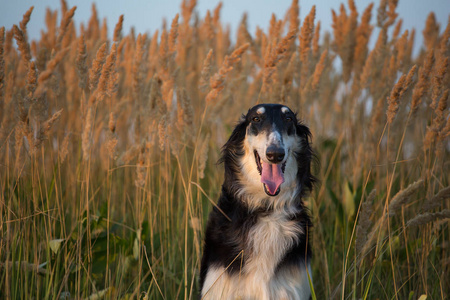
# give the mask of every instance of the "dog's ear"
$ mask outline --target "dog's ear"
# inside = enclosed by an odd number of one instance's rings
[[[225,163],[226,165],[230,165],[236,162],[236,158],[241,155],[240,151],[242,150],[242,143],[245,138],[247,123],[245,116],[243,116],[232,132],[230,137],[222,148],[222,156],[217,163]]]
[[[307,191],[311,191],[314,183],[316,182],[316,178],[311,174],[311,165],[312,161],[315,161],[315,156],[311,146],[311,133],[308,127],[300,123],[297,123],[296,128],[296,132],[297,136],[301,139],[302,146],[300,151],[296,155],[297,162],[299,170],[298,171],[298,179],[303,187],[305,187]]]
[[[224,148],[232,146],[236,146],[238,145],[244,140],[248,123],[245,116],[242,116],[239,122],[234,129],[228,140],[224,146]]]

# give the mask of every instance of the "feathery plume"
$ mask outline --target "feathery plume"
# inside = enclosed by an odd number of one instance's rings
[[[60,163],[62,164],[65,160],[69,152],[68,148],[69,148],[70,133],[67,133],[64,138],[60,149],[59,151]]]
[[[377,10],[377,26],[380,27],[385,27],[384,25],[387,18],[388,18],[387,14],[386,9],[388,2],[388,0],[381,0],[379,6]]]
[[[321,76],[325,67],[325,62],[327,57],[328,51],[326,50],[325,49],[321,55],[319,62],[316,65],[312,78],[311,88],[314,92],[315,91],[318,89]]]
[[[181,7],[181,13],[183,18],[183,22],[184,24],[188,24],[190,20],[195,7],[197,2],[196,0],[182,0]]]
[[[418,215],[412,219],[409,220],[406,225],[408,227],[424,225],[429,223],[435,221],[443,219],[449,219],[450,217],[450,210],[448,209],[444,209],[443,211],[437,212],[435,213],[427,212]]]
[[[443,94],[439,101],[438,105],[435,109],[435,115],[436,115],[431,124],[427,129],[424,140],[423,145],[424,143],[424,150],[431,149],[432,145],[434,145],[438,137],[439,138],[438,142],[443,140],[446,134],[441,131],[445,130],[444,123],[445,121],[444,112],[447,106],[447,101],[449,94],[448,88]]]
[[[211,88],[210,92],[206,95],[206,103],[209,103],[217,98],[225,86],[225,80],[227,75],[233,68],[234,64],[240,61],[241,57],[246,50],[249,46],[249,43],[247,43],[234,50],[230,56],[226,56],[221,67],[217,73],[210,79],[210,84]]]
[[[146,180],[146,175],[145,156],[145,147],[141,146],[141,149],[139,153],[136,169],[136,178],[135,183],[136,187],[140,188],[144,187]]]
[[[26,97],[30,100],[31,100],[36,89],[37,85],[37,78],[38,80],[36,66],[34,61],[33,61],[29,64],[29,68],[27,78],[27,86],[26,84],[27,95]]]
[[[115,42],[112,46],[110,54],[107,56],[106,61],[103,66],[102,69],[97,89],[97,99],[98,101],[102,101],[106,96],[112,96],[108,94],[108,83],[112,80],[111,76],[115,67],[116,61],[116,44]]]
[[[406,79],[406,75],[402,75],[395,85],[391,91],[390,95],[388,98],[388,109],[386,113],[387,115],[387,121],[389,125],[391,124],[397,113],[399,106],[400,96],[403,92],[404,84]]]
[[[172,22],[168,40],[168,47],[169,55],[172,56],[173,56],[176,50],[176,45],[178,34],[178,25],[179,13],[178,15],[177,13]]]
[[[216,28],[220,26],[219,22],[220,18],[220,13],[223,5],[222,2],[219,2],[213,12],[213,18],[212,22]]]
[[[386,46],[387,36],[386,30],[381,29],[375,46],[373,50],[369,54],[363,67],[360,79],[361,86],[363,87],[367,85],[371,82],[372,78],[378,78],[379,75],[376,73],[380,72],[380,62],[383,58],[385,51]]]
[[[306,65],[308,62],[311,49],[311,42],[313,38],[314,30],[314,21],[316,10],[315,5],[313,5],[310,12],[306,17],[301,28],[299,36],[299,43],[300,41],[299,48],[300,60],[302,63],[302,70],[308,71],[308,68],[304,68],[303,65]],[[289,34],[291,35],[296,34],[296,31],[291,31]],[[305,75],[307,74],[302,74]]]
[[[425,212],[430,211],[444,204],[446,200],[450,199],[450,186],[448,186],[442,189],[436,194],[424,203],[423,207],[422,207]]]
[[[288,12],[289,16],[289,31],[298,30],[298,29],[300,25],[299,12],[300,10],[298,0],[293,0]]]
[[[213,51],[214,50],[210,49],[203,63],[203,67],[201,72],[200,81],[200,85],[199,87],[201,91],[206,91],[209,87],[209,83],[212,73],[212,59]]]
[[[407,29],[397,41],[395,45],[395,49],[397,50],[397,62],[396,69],[401,69],[405,64],[405,59],[410,59],[407,55],[407,50],[408,44],[407,46],[409,32]]]
[[[18,27],[15,25],[13,25],[14,35],[14,37],[17,43],[19,51],[20,51],[22,58],[23,63],[24,61],[25,66],[27,66],[31,59],[31,56],[30,47],[26,39],[22,30]]]
[[[291,44],[294,40],[297,34],[297,30],[296,29],[287,33],[287,34],[279,43],[275,45],[275,41],[273,41],[272,47],[269,43],[269,50],[266,51],[266,56],[264,60],[265,64],[264,63],[263,84],[261,89],[261,93],[264,93],[269,86],[270,85],[272,76],[276,69],[277,64],[286,57],[287,50],[288,50]]]
[[[421,179],[411,184],[406,188],[400,191],[394,196],[390,202],[389,207],[389,212],[390,216],[393,216],[403,205],[407,203],[414,194],[416,194],[419,189],[423,188],[423,182],[425,182]]]
[[[119,19],[115,27],[114,32],[113,38],[113,42],[120,42],[121,38],[122,38],[121,35],[124,18],[124,14],[120,15]]]
[[[404,93],[406,92],[413,81],[414,75],[417,68],[415,64],[410,70],[406,76],[402,75],[392,90],[390,95],[388,99],[388,105],[387,116],[388,124],[391,124],[397,113],[399,107],[399,103]]]
[[[194,115],[194,113],[191,101],[188,95],[186,90],[183,88],[179,88],[177,89],[178,111],[178,120],[182,120],[183,126],[184,124],[187,129],[189,128],[193,125]]]
[[[82,146],[83,156],[84,160],[88,160],[90,156],[92,127],[93,125],[94,120],[93,111],[92,107],[89,107],[87,113],[86,117],[85,124],[82,134]]]
[[[76,67],[79,80],[79,87],[83,89],[86,89],[88,85],[88,68],[86,60],[87,60],[87,51],[85,41],[83,33],[78,40],[78,44],[76,62]]]
[[[400,19],[399,20],[394,28],[393,33],[392,41],[393,39],[393,41],[397,40],[398,37],[400,33],[402,26],[403,21],[404,20]]]
[[[394,24],[396,19],[398,15],[395,11],[397,7],[398,1],[399,0],[389,0],[388,2],[388,6],[389,10],[386,13],[388,19],[385,23],[384,25],[385,27],[386,28]]]
[[[106,16],[103,20],[100,32],[100,40],[103,41],[107,41],[108,39],[107,32],[108,34],[108,28]]]
[[[436,21],[435,14],[432,12],[430,12],[427,18],[424,30],[423,31],[424,42],[427,49],[427,51],[433,52],[434,48],[437,46],[439,34],[439,26]]]
[[[355,73],[359,75],[364,66],[364,62],[366,61],[368,50],[368,43],[373,29],[370,23],[371,18],[372,14],[373,3],[371,3],[364,11],[362,16],[360,25],[356,28],[356,43],[354,53],[354,57]]]
[[[142,62],[144,54],[145,40],[145,36],[140,34],[139,34],[137,38],[133,64],[132,67],[132,76],[133,96],[136,100],[140,99],[142,89],[143,81],[143,69]]]
[[[370,217],[373,212],[372,207],[372,203],[375,198],[376,194],[376,190],[374,188],[370,193],[366,200],[361,204],[361,208],[358,219],[358,224],[356,228],[356,236],[355,243],[356,253],[360,253],[364,245],[367,241],[367,234],[368,230],[372,223]]]
[[[344,82],[348,82],[350,79],[353,66],[354,58],[354,54],[356,42],[356,37],[357,23],[358,13],[355,5],[354,0],[349,0],[348,2],[351,12],[349,18],[346,20],[344,28],[345,31],[344,36],[344,42],[342,46],[341,53],[341,57],[343,62],[342,67],[343,65],[343,78]]]
[[[450,43],[449,45],[450,39],[450,17],[449,15],[446,28],[443,33],[442,36],[440,43],[440,51],[443,56],[450,56]]]
[[[65,14],[61,20],[61,25],[60,23],[59,31],[56,44],[58,49],[67,31],[67,29],[74,15],[75,11],[77,7],[75,5],[74,7],[65,13]]]
[[[107,44],[106,42],[102,44],[102,45],[97,52],[96,57],[93,61],[92,64],[91,68],[89,71],[89,87],[92,93],[97,87],[98,81],[101,74],[102,67],[105,61],[107,53]]]
[[[95,3],[92,3],[91,9],[92,13],[91,18],[89,19],[87,28],[86,37],[89,41],[91,39],[94,40],[98,40],[100,37],[100,27],[98,17],[98,15]]]
[[[412,96],[411,109],[412,113],[415,113],[419,107],[422,101],[422,99],[426,94],[428,90],[429,86],[429,79],[430,75],[434,62],[434,56],[433,51],[430,51],[426,59],[423,67],[419,69],[418,81],[413,90]]]
[[[5,84],[5,63],[4,56],[5,50],[4,52],[5,31],[5,27],[1,27],[0,30],[0,110],[3,111],[3,107]],[[1,124],[1,119],[3,114],[0,114],[0,122]]]
[[[34,6],[31,6],[27,12],[23,15],[23,18],[19,25],[21,30],[23,33],[26,42],[28,40],[27,27],[27,25],[30,20],[31,15],[34,9]]]
[[[41,126],[42,135],[47,135],[50,130],[53,126],[53,125],[60,117],[62,115],[63,109],[60,109],[52,115],[49,119],[45,121],[42,127]]]
[[[433,77],[432,87],[431,100],[432,98],[431,108],[436,109],[438,101],[438,99],[442,92],[443,86],[443,81],[448,69],[449,62],[449,58],[447,57],[442,57],[442,59],[437,67],[436,71]]]
[[[204,139],[198,152],[198,175],[200,179],[203,179],[204,177],[204,171],[208,157],[208,146],[210,138],[210,134],[208,133]]]
[[[58,52],[46,65],[46,69],[42,72],[41,73],[38,78],[38,87],[35,94],[39,95],[45,91],[45,87],[44,84],[50,77],[56,69],[56,68],[65,56],[69,50],[70,49],[66,48]]]
[[[158,130],[159,144],[160,150],[163,151],[167,142],[167,116],[165,115],[163,115],[160,119],[158,126]]]
[[[312,51],[313,55],[315,58],[318,57],[319,49],[320,48],[319,45],[320,35],[321,23],[322,22],[318,21],[316,27],[314,31],[314,35],[312,41]]]

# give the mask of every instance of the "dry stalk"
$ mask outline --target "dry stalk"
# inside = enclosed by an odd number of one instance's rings
[[[70,135],[72,134],[68,133],[67,133],[64,138],[60,149],[59,150],[60,163],[62,164],[65,160],[69,152],[69,147]]]
[[[324,69],[325,69],[328,51],[326,50],[325,49],[321,55],[319,62],[317,63],[313,74],[312,79],[311,87],[312,91],[317,91],[318,87],[319,87],[320,79]]]
[[[289,49],[291,44],[294,40],[297,34],[297,30],[293,30],[288,33],[279,43],[275,45],[275,41],[273,41],[273,45],[268,45],[270,50],[266,50],[263,78],[263,82],[261,90],[261,94],[265,93],[269,87],[272,81],[272,75],[275,73],[277,64],[286,57],[287,50]]]
[[[431,104],[431,108],[436,109],[439,97],[444,89],[443,85],[443,81],[446,74],[448,70],[449,61],[449,57],[442,57],[442,59],[437,66],[437,69],[433,77],[432,88],[431,98],[432,100]]]
[[[418,192],[419,190],[423,188],[423,182],[425,182],[421,179],[411,184],[406,188],[400,191],[394,196],[390,202],[389,207],[389,215],[392,216],[396,214],[401,208],[401,207],[409,201],[410,201],[412,196]]]
[[[89,77],[88,76],[87,55],[87,51],[85,41],[83,33],[78,40],[77,54],[76,61],[76,67],[79,80],[79,87],[83,90],[87,88],[88,84]]]
[[[301,82],[304,84],[309,72],[310,65],[311,45],[314,33],[314,22],[316,9],[314,5],[310,12],[306,17],[301,28],[299,36],[299,57],[302,64],[301,75]],[[296,31],[291,31],[288,36],[296,34]]]
[[[101,71],[106,58],[107,52],[107,44],[106,42],[102,44],[102,45],[97,52],[96,57],[93,61],[91,67],[89,71],[89,87],[91,92],[93,92],[97,87],[98,81],[101,74]]]
[[[430,80],[429,81],[431,71],[434,63],[434,55],[432,51],[427,55],[423,68],[419,68],[419,72],[417,84],[416,84],[412,94],[411,110],[413,114],[416,112],[420,105],[424,96],[425,96],[429,88]]]
[[[18,28],[15,24],[13,27],[14,33],[14,37],[17,43],[19,51],[20,51],[22,58],[23,63],[24,61],[25,66],[27,66],[31,59],[31,56],[30,47],[22,30]]]
[[[246,50],[249,46],[249,43],[247,43],[234,50],[230,56],[226,56],[221,67],[217,73],[210,79],[210,84],[211,88],[210,92],[206,95],[206,103],[210,103],[214,100],[216,100],[225,86],[225,81],[226,77],[236,63],[240,61],[241,57]]]
[[[213,51],[214,50],[210,49],[203,63],[203,66],[200,77],[200,84],[199,86],[200,90],[204,92],[209,89],[209,83],[212,73],[212,61]]]
[[[438,43],[439,31],[439,26],[436,21],[435,14],[432,12],[430,12],[427,18],[424,30],[423,31],[424,42],[428,52],[433,52]]]
[[[355,243],[356,253],[361,253],[362,248],[367,241],[367,234],[368,230],[372,223],[370,219],[373,212],[372,203],[375,198],[376,194],[376,190],[374,188],[370,193],[366,200],[361,204],[361,210],[359,214],[358,220],[358,224],[356,228],[356,236]]]
[[[4,56],[5,50],[4,46],[5,36],[5,27],[1,27],[0,30],[0,109],[3,113],[4,105],[4,101],[5,81],[5,63]],[[0,113],[0,123],[1,123],[3,115],[4,114]]]
[[[429,212],[417,215],[417,216],[411,219],[406,223],[407,227],[418,226],[427,224],[431,222],[443,219],[445,220],[450,218],[450,211],[449,209],[445,209],[445,210],[438,212],[433,213]]]
[[[173,57],[175,54],[176,50],[176,46],[178,34],[178,24],[179,14],[177,14],[174,18],[172,22],[168,40],[168,46],[169,56]]]
[[[111,78],[114,73],[115,66],[116,62],[116,44],[114,43],[111,49],[110,53],[107,57],[105,62],[102,68],[101,74],[96,92],[96,96],[98,101],[102,101],[106,96],[110,97],[111,95],[108,90],[108,86],[110,81],[114,81],[114,78]]]
[[[75,5],[73,8],[66,12],[64,16],[61,20],[61,25],[60,23],[59,31],[56,43],[56,48],[59,48],[62,41],[67,31],[67,29],[74,15],[75,11],[77,7]]]
[[[120,15],[119,19],[116,25],[114,30],[113,41],[114,42],[116,43],[121,41],[122,37],[122,29],[124,18],[124,14]]]
[[[21,30],[22,30],[23,34],[25,38],[25,41],[29,40],[28,39],[27,29],[27,25],[30,20],[31,15],[34,9],[34,6],[31,6],[27,12],[23,15],[23,18],[19,25]]]
[[[425,202],[422,208],[424,212],[427,212],[432,210],[444,204],[446,200],[450,199],[450,186],[447,186],[439,191],[439,192]]]

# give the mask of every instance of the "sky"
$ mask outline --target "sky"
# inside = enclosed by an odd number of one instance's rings
[[[174,16],[180,11],[181,0],[97,0],[96,3],[98,14],[101,20],[106,17],[110,36],[120,15],[124,13],[124,33],[128,33],[131,27],[135,27],[136,33],[152,33],[156,30],[161,28],[164,17],[169,25]],[[249,31],[253,34],[257,26],[267,30],[272,13],[282,19],[293,0],[222,0],[223,5],[221,13],[222,24],[229,24],[235,37],[235,31],[244,13],[248,14]],[[450,0],[400,0],[397,9],[399,17],[403,19],[402,30],[416,28],[416,38],[415,53],[422,43],[422,32],[427,17],[430,12],[434,12],[437,20],[440,24],[441,33],[445,28],[450,14]],[[53,10],[60,10],[60,0],[0,0],[1,5],[0,16],[0,26],[10,29],[13,24],[18,24],[29,7],[35,6],[28,26],[29,38],[34,39],[39,39],[41,30],[45,29],[44,19],[47,6]],[[340,3],[344,2],[347,7],[347,1],[335,0],[300,0],[300,15],[301,21],[308,14],[312,6],[316,4],[316,19],[321,21],[322,32],[331,30],[331,9],[338,11]],[[91,14],[91,6],[94,1],[82,0],[67,0],[68,7],[77,6],[74,19],[78,29],[81,22],[86,24]],[[196,12],[203,18],[208,10],[213,10],[220,0],[197,0]],[[379,1],[355,0],[358,11],[360,15],[370,2],[376,2],[373,10],[372,23],[376,22],[376,11]],[[374,33],[371,38],[375,39]]]

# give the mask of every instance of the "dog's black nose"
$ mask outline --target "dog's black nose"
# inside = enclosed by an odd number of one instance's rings
[[[266,157],[271,163],[275,163],[275,164],[280,162],[284,159],[285,153],[283,148],[280,148],[276,146],[269,146],[266,151]]]

